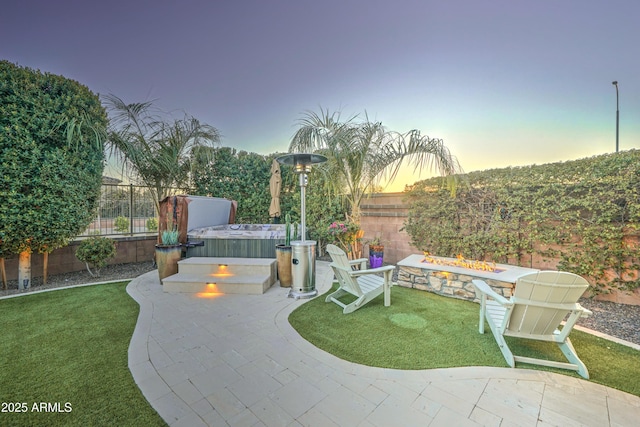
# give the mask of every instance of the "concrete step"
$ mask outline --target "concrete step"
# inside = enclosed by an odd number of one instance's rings
[[[178,262],[178,271],[182,273],[207,275],[208,274],[252,275],[269,275],[275,280],[277,272],[277,262],[275,259],[261,258],[240,258],[218,257],[190,257],[182,260]]]
[[[215,293],[238,294],[263,294],[275,282],[270,275],[240,275],[218,274],[199,274],[179,272],[177,274],[167,277],[163,281],[163,292],[188,293]]]

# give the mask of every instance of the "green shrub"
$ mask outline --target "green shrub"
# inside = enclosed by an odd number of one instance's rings
[[[213,149],[215,161],[197,165],[198,174],[194,177],[194,195],[201,195],[225,198],[238,201],[235,223],[260,224],[270,222],[269,211],[271,196],[269,189],[270,171],[273,159],[279,157],[283,153],[273,153],[266,156],[255,153],[250,153],[227,147]],[[318,168],[314,168],[309,175],[306,197],[306,214],[307,238],[317,240],[319,253],[330,240],[326,226],[335,220],[344,220],[346,208],[343,197],[331,195],[327,189],[326,181],[332,177],[325,176]],[[282,180],[280,198],[281,221],[284,220],[285,213],[290,213],[292,223],[300,223],[300,190],[298,177],[291,166],[281,165]]]
[[[94,277],[99,276],[100,269],[104,267],[109,259],[115,257],[116,253],[116,246],[114,240],[104,237],[91,237],[81,242],[81,243],[76,251],[76,256],[80,261],[84,262],[90,275]],[[90,267],[93,267],[94,271],[93,273]]]
[[[150,218],[146,221],[146,227],[148,231],[157,231],[158,229],[158,220],[154,217]]]
[[[640,223],[640,151],[632,150],[573,161],[523,167],[498,169],[475,172],[464,175],[455,197],[442,187],[440,179],[436,178],[415,183],[408,193],[409,213],[405,228],[415,247],[442,256],[454,256],[460,252],[470,258],[530,266],[533,259],[556,263],[557,269],[573,272],[589,279],[595,292],[607,292],[613,288],[629,290],[639,287],[640,255],[637,248]]]
[[[129,227],[130,224],[129,219],[123,216],[119,216],[115,219],[114,226],[114,230],[118,232],[124,233],[129,232],[130,228]]]
[[[195,193],[199,195],[208,195],[236,200],[238,204],[236,215],[236,223],[261,224],[270,222],[269,211],[271,196],[269,189],[272,161],[277,154],[266,156],[257,153],[241,151],[228,147],[221,147],[213,150],[215,161],[197,165],[198,174],[194,176]],[[280,197],[280,206],[283,218],[285,212],[289,212],[294,203],[294,193],[299,192],[296,185],[297,181],[291,167],[283,166],[281,170],[282,183]]]

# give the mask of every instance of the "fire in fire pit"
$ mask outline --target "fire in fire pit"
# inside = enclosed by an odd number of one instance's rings
[[[428,251],[424,251],[424,258],[421,262],[425,263],[450,266],[490,272],[499,273],[506,270],[497,267],[494,263],[476,260],[466,260],[461,254],[457,255],[456,259],[451,259],[436,257],[432,256]]]

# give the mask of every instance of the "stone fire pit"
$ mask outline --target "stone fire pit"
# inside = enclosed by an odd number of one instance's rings
[[[427,291],[443,295],[472,301],[476,299],[475,290],[472,283],[473,279],[482,279],[498,293],[506,297],[510,297],[516,281],[520,276],[540,270],[503,264],[494,264],[495,271],[485,271],[452,265],[457,259],[431,256],[429,258],[443,263],[425,262],[425,255],[413,254],[397,263],[399,268],[398,279],[398,285]]]

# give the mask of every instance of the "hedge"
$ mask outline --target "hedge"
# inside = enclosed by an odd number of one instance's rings
[[[440,177],[415,183],[406,194],[410,208],[405,226],[414,246],[438,255],[451,256],[461,253],[466,257],[497,262],[508,262],[523,266],[534,266],[535,260],[556,264],[556,268],[585,276],[592,282],[595,292],[606,292],[613,288],[629,290],[639,287],[638,232],[640,225],[640,151],[634,150],[571,161],[523,167],[514,167],[473,172],[460,176],[460,183],[455,196],[443,186]]]
[[[0,257],[27,251],[50,252],[56,248],[61,247],[87,227],[95,215],[101,185],[107,117],[98,97],[78,82],[63,77],[18,66],[5,61],[0,61],[0,198]]]

